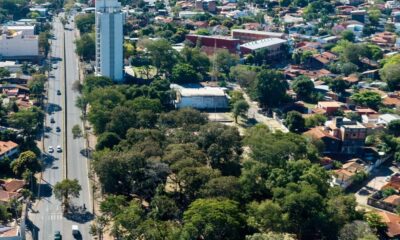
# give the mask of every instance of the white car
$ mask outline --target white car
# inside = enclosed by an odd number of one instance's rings
[[[61,152],[62,150],[61,146],[59,145],[55,148],[57,148],[57,152]]]
[[[48,152],[51,153],[55,152],[54,151],[54,148],[51,146],[48,147]]]
[[[75,238],[80,236],[80,234],[79,227],[76,225],[72,225],[72,234]]]

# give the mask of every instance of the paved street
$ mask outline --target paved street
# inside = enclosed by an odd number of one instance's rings
[[[53,239],[54,231],[61,231],[63,239],[68,240],[73,238],[71,228],[73,224],[79,225],[79,228],[82,234],[82,239],[91,239],[89,232],[89,226],[92,214],[82,208],[84,203],[87,209],[91,210],[91,203],[89,195],[89,188],[87,159],[80,153],[85,147],[83,138],[73,139],[71,131],[72,127],[76,124],[81,125],[80,115],[80,110],[75,107],[75,103],[78,93],[73,92],[71,87],[74,82],[79,79],[78,62],[74,49],[75,31],[64,30],[62,25],[58,18],[56,18],[53,25],[55,38],[51,43],[51,57],[60,59],[60,61],[53,61],[53,69],[50,75],[55,76],[49,78],[48,91],[48,102],[46,120],[46,133],[47,137],[44,140],[44,157],[45,167],[40,184],[40,191],[41,199],[33,204],[33,211],[30,211],[29,217],[36,229],[33,235],[39,240],[48,239]],[[78,179],[82,187],[79,199],[74,199],[72,203],[78,210],[73,214],[69,214],[65,217],[63,216],[60,202],[53,197],[52,190],[53,185],[66,177],[73,179]],[[52,153],[48,153],[49,146],[53,147],[55,151]],[[62,152],[58,153],[56,148],[58,145],[62,147]],[[67,110],[67,119],[64,121],[65,110]],[[57,132],[55,127],[60,127],[61,131]],[[61,90],[61,95],[57,95],[57,90]],[[64,36],[65,38],[65,54],[64,51]],[[74,28],[70,24],[67,28]],[[49,121],[53,118],[55,123]],[[65,143],[65,136],[67,140]]]
[[[387,183],[385,179],[394,173],[399,172],[398,168],[394,166],[389,166],[385,164],[376,169],[372,172],[370,177],[368,181],[365,185],[365,186],[358,190],[355,194],[356,199],[357,203],[361,206],[367,206],[367,200],[370,195],[379,190]]]

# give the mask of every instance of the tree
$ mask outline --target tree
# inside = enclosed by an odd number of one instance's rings
[[[33,173],[39,172],[41,169],[41,164],[37,157],[35,153],[31,151],[26,151],[21,153],[19,157],[11,163],[11,167],[14,173],[18,176],[22,176],[23,172],[27,170],[31,171]]]
[[[327,117],[321,114],[313,114],[313,115],[306,118],[305,119],[305,127],[308,128],[312,128],[314,127],[323,125],[327,120]]]
[[[225,74],[226,75],[230,74],[229,73],[230,68],[236,65],[238,61],[238,57],[230,53],[229,52],[229,51],[225,49],[220,49],[222,50],[219,50],[215,53],[214,60],[215,69],[219,72],[221,72]],[[212,73],[215,74],[217,73]]]
[[[170,73],[173,67],[177,61],[178,53],[173,49],[171,45],[167,40],[163,39],[158,39],[160,40],[148,41],[144,43],[144,47],[146,48],[151,60],[153,67],[154,65],[157,69],[157,75],[160,73]]]
[[[9,73],[8,69],[1,67],[0,68],[0,78],[2,78],[10,76],[10,71]]]
[[[38,37],[39,41],[39,48],[46,57],[50,49],[50,45],[49,40],[48,40],[50,36],[49,32],[40,32]]]
[[[82,131],[79,125],[77,124],[72,127],[72,131],[73,137],[74,139],[82,136]]]
[[[369,107],[375,109],[377,109],[381,103],[382,100],[380,95],[376,92],[370,91],[364,91],[353,94],[351,97],[352,102],[353,101],[357,104],[363,106]]]
[[[272,108],[281,105],[285,101],[287,96],[285,91],[288,89],[288,85],[284,78],[283,74],[281,72],[273,70],[262,70],[257,76],[255,83],[251,88],[251,92],[254,97],[258,100],[262,107],[267,108]]]
[[[328,82],[329,87],[335,92],[337,93],[341,93],[345,92],[345,91],[349,86],[349,85],[345,80],[341,79],[335,79],[333,80]]]
[[[369,212],[364,215],[365,220],[371,228],[373,231],[377,232],[386,228],[387,226],[383,221],[381,216],[378,213],[374,212]]]
[[[93,34],[91,33],[86,33],[81,36],[81,38],[75,41],[76,47],[76,52],[82,59],[86,61],[93,60],[95,59],[95,39]]]
[[[198,239],[200,238],[212,240],[227,239],[235,240],[236,239],[243,239],[243,231],[244,221],[237,202],[230,200],[204,199],[198,199],[189,206],[188,210],[185,211],[183,216],[184,224],[181,237],[184,239]]]
[[[400,63],[393,63],[389,62],[385,64],[384,64],[383,68],[380,70],[380,74],[382,78],[387,84],[390,90],[396,90],[398,87],[400,83]]]
[[[175,219],[178,215],[180,211],[179,210],[177,206],[175,201],[167,196],[161,195],[157,195],[152,199],[151,206],[151,210],[150,215],[156,219],[159,220],[164,220]]]
[[[44,113],[40,109],[36,107],[32,107],[32,108],[25,110],[20,110],[16,112],[10,116],[8,122],[10,126],[22,130],[23,135],[29,138],[33,138],[39,129],[40,124],[42,124],[44,119]]]
[[[203,52],[201,52],[199,48],[194,48],[184,47],[181,51],[180,53],[183,58],[184,62],[191,65],[195,70],[196,72],[201,74],[204,75],[208,72],[211,64],[209,59],[207,55]]]
[[[242,198],[241,186],[237,177],[231,176],[223,176],[219,177],[213,178],[201,187],[200,192],[200,196],[203,198],[214,198],[219,197],[219,198],[223,197],[229,199],[237,201],[240,201]]]
[[[44,90],[44,85],[46,80],[46,76],[42,74],[34,74],[28,84],[29,89],[31,94],[37,97],[42,95],[42,94]]]
[[[353,32],[354,31],[348,30],[346,30],[342,32],[341,35],[342,39],[346,40],[350,42],[354,42],[355,40],[355,36]]]
[[[387,127],[389,133],[392,134],[397,137],[400,136],[400,120],[394,120],[390,122]]]
[[[292,234],[282,233],[269,232],[267,233],[254,233],[256,234],[246,236],[246,240],[295,240],[294,236],[290,235]]]
[[[305,76],[299,76],[301,77],[297,77],[293,82],[292,89],[295,91],[298,98],[304,100],[309,100],[311,96],[314,91],[314,84],[311,80],[311,79]]]
[[[188,64],[182,63],[177,63],[172,69],[172,76],[171,78],[172,82],[179,84],[191,83],[195,83],[200,82],[201,78],[192,66]]]
[[[6,206],[2,205],[0,205],[0,223],[7,223],[9,219],[10,221],[11,215],[8,211]]]
[[[70,204],[70,201],[71,197],[77,198],[79,197],[79,193],[82,189],[82,188],[77,179],[73,179],[73,180],[69,179],[65,179],[60,182],[57,182],[54,186],[53,191],[56,198],[57,199],[62,202],[62,206],[64,207],[64,212],[67,212]]]
[[[340,231],[339,236],[339,240],[378,240],[378,237],[375,236],[372,231],[367,222],[362,221],[358,220],[356,220],[346,224]]]
[[[98,138],[98,140],[96,146],[96,150],[102,150],[106,148],[107,148],[111,149],[121,141],[120,137],[115,133],[111,132],[103,132]]]
[[[263,232],[276,231],[280,232],[283,228],[283,211],[279,205],[270,200],[266,200],[259,203],[253,202],[248,205],[248,216],[247,223],[252,227],[256,228],[258,231]]]
[[[84,34],[92,31],[95,23],[95,14],[93,13],[89,13],[85,14],[80,14],[75,17],[75,23],[81,34]]]
[[[290,111],[289,113],[288,111],[285,121],[285,123],[289,130],[292,132],[300,133],[304,131],[305,125],[305,121],[301,114],[302,113],[300,113],[296,111]]]
[[[248,109],[249,109],[249,105],[246,100],[240,100],[236,102],[235,102],[232,109],[232,113],[235,120],[235,123],[239,122],[237,121],[239,116],[244,117],[248,116],[247,115]]]

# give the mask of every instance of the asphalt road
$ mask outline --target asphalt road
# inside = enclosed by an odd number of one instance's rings
[[[79,79],[78,60],[74,50],[75,30],[65,30],[58,18],[55,18],[53,25],[53,33],[55,38],[51,43],[51,57],[61,59],[58,61],[53,61],[53,68],[50,74],[54,76],[49,78],[48,85],[48,99],[46,119],[46,128],[44,142],[44,159],[45,167],[43,172],[42,179],[39,185],[40,200],[34,203],[32,209],[29,213],[29,218],[32,222],[34,229],[33,238],[39,240],[50,239],[54,239],[54,231],[60,231],[64,240],[75,239],[72,235],[72,225],[78,225],[82,236],[81,239],[91,239],[89,232],[90,220],[92,219],[92,215],[88,210],[92,209],[89,190],[88,169],[87,159],[81,153],[85,147],[85,143],[83,138],[74,139],[72,135],[72,128],[75,124],[82,125],[80,117],[81,113],[79,109],[75,107],[75,101],[79,94],[72,90],[72,84]],[[52,193],[52,189],[53,185],[67,177],[70,179],[78,179],[82,187],[79,199],[73,199],[72,203],[75,208],[74,212],[65,216],[62,213],[61,203],[56,199]],[[52,153],[47,151],[50,145],[56,150]],[[62,152],[58,153],[56,148],[58,145],[62,147]],[[55,131],[57,126],[61,128],[60,132]],[[57,90],[61,90],[61,95],[57,95]],[[49,122],[52,117],[56,123]],[[82,207],[85,203],[87,210]],[[74,28],[70,24],[67,28]]]

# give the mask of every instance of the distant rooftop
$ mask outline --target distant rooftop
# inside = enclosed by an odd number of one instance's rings
[[[281,37],[285,35],[284,33],[276,32],[260,31],[253,30],[239,29],[234,29],[233,28],[232,33],[235,32],[245,33],[252,34],[258,34],[262,35],[263,34],[267,36],[273,37],[277,37],[277,38]]]
[[[240,46],[243,47],[253,50],[255,50],[261,48],[263,48],[280,44],[286,43],[288,41],[278,38],[267,38],[265,39],[259,40],[243,44],[243,45]]]

